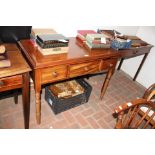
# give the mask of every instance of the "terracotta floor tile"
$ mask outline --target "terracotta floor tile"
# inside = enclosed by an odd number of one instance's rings
[[[88,79],[86,79],[93,87],[91,95],[89,99],[89,102],[63,112],[56,115],[54,113],[50,107],[46,102],[44,98],[45,92],[44,88],[41,95],[42,107],[41,112],[42,116],[41,119],[41,123],[39,126],[36,122],[35,109],[35,98],[33,86],[31,89],[31,98],[30,121],[30,129],[56,129],[60,128],[71,129],[80,129],[103,128],[107,129],[110,128],[114,128],[116,119],[112,115],[114,108],[119,105],[123,103],[134,99],[143,95],[145,88],[136,82],[133,82],[131,77],[130,77],[121,71],[116,71],[110,82],[107,90],[102,100],[101,101],[99,97],[102,84],[105,78],[105,74],[101,74],[94,76],[92,76]],[[19,95],[19,103],[14,105],[14,101],[13,97],[4,98],[0,100],[0,128],[24,128],[23,108],[22,101],[22,97],[23,96]],[[0,96],[4,96],[1,92]]]

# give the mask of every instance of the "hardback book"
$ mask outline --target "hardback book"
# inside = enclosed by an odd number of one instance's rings
[[[76,39],[79,39],[79,41],[84,42],[86,41],[84,37],[83,39],[80,35],[77,34]]]
[[[87,41],[87,39],[92,40],[97,40],[101,41],[101,38],[105,38],[106,37],[102,34],[87,34],[86,39]]]
[[[76,41],[82,45],[86,42],[86,40],[82,38],[78,35],[76,37]]]
[[[46,43],[46,44],[37,39],[36,38],[36,43],[42,48],[48,48],[61,47],[67,47],[68,46],[68,42],[55,41],[50,43]]]
[[[37,35],[43,35],[52,34],[56,34],[57,33],[54,29],[46,28],[41,28],[43,29],[39,28],[41,29],[33,28],[31,32],[31,34],[35,39]]]
[[[97,32],[93,30],[77,30],[77,36],[81,37],[80,38],[85,40],[87,34],[96,34]]]
[[[110,48],[110,44],[103,44],[105,43],[97,44],[93,44],[87,41],[86,40],[86,44],[88,48],[93,49],[107,48]]]
[[[68,51],[69,47],[62,47],[48,48],[44,49],[39,46],[38,45],[38,49],[43,55],[47,55],[58,54],[67,53]]]
[[[58,42],[61,43],[68,43],[69,41],[69,39],[61,34],[49,34],[45,35],[38,35],[37,38],[39,41],[45,44],[54,43]]]
[[[87,39],[87,41],[93,44],[101,44],[101,40],[91,40]]]
[[[86,41],[87,41],[92,44],[110,44],[110,40],[107,38],[102,37],[101,39],[93,39],[90,37],[86,37]]]
[[[11,66],[11,62],[8,57],[7,52],[6,52],[2,54],[0,54],[0,68],[10,67]]]
[[[98,29],[97,32],[102,34],[106,36],[106,38],[113,39],[115,38],[115,35],[120,35],[121,33],[115,30],[108,30],[102,29]]]

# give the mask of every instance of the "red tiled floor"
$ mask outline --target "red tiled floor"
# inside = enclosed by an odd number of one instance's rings
[[[44,94],[45,92],[43,88],[42,97],[42,121],[40,125],[37,125],[35,117],[35,108],[34,91],[32,87],[31,91],[31,98],[30,121],[30,128],[46,128],[53,129],[64,128],[68,129],[91,128],[97,129],[104,128],[114,128],[116,119],[112,115],[114,107],[122,103],[142,96],[145,90],[145,88],[136,82],[133,82],[131,78],[121,71],[116,71],[110,82],[109,86],[103,100],[99,100],[100,91],[105,75],[97,75],[90,78],[87,81],[92,85],[93,89],[90,97],[89,102],[71,109],[56,115],[53,112],[49,106],[44,99]],[[14,104],[14,101],[12,97],[0,100],[0,128],[24,128],[24,123],[22,107],[22,100],[20,94],[18,104]]]

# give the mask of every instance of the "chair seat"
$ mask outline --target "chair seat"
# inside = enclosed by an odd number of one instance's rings
[[[117,120],[115,128],[119,129],[122,128],[144,128],[142,129],[146,128],[146,129],[150,128],[154,129],[155,127],[155,83],[154,83],[146,90],[142,98],[139,98],[134,100],[130,102],[125,103],[115,108],[115,112],[114,112],[117,116]]]
[[[141,107],[140,110],[141,108],[142,112],[146,113],[148,109],[147,107]],[[149,111],[148,115],[150,118],[154,113],[153,109],[152,111],[151,109],[150,112]],[[155,120],[155,115],[153,118],[154,122]]]

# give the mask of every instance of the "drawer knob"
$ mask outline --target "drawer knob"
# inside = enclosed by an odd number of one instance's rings
[[[4,82],[2,81],[0,81],[0,86],[3,86],[4,84]]]
[[[87,71],[90,69],[88,67],[84,67],[84,70]]]
[[[111,67],[114,65],[112,64],[108,65]]]
[[[52,71],[52,76],[57,77],[58,75],[58,73],[54,71],[53,73]]]

